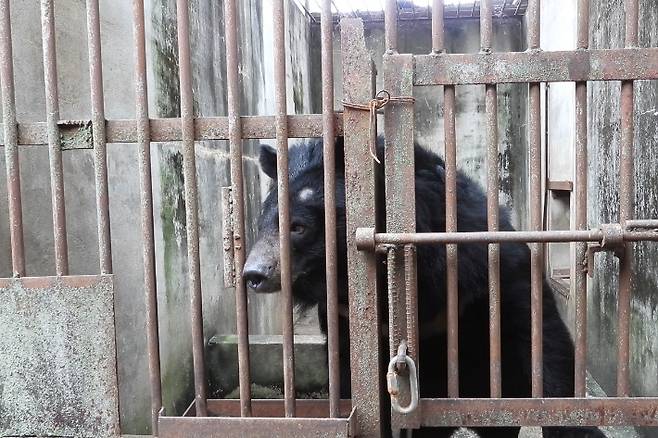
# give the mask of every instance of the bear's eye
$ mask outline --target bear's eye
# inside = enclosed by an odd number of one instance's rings
[[[303,234],[306,230],[305,226],[299,223],[292,223],[291,226],[291,232],[295,234]]]

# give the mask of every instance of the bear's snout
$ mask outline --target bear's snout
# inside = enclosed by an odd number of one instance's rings
[[[243,268],[243,277],[248,287],[256,292],[265,293],[275,292],[280,290],[280,276],[278,246],[277,236],[273,236],[269,238],[259,239],[250,252]]]

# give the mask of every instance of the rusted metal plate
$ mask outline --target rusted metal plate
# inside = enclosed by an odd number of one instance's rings
[[[584,81],[639,80],[658,79],[658,48],[628,48],[622,49],[564,51],[547,51],[507,52],[484,54],[436,54],[415,56],[416,69],[414,85],[486,84],[501,83]]]
[[[89,148],[91,129],[91,120],[77,120],[75,121],[60,121],[59,124],[62,129],[63,148],[70,149]],[[228,117],[203,117],[194,119],[195,140],[229,140],[229,124]],[[275,139],[275,116],[243,116],[239,118],[242,124],[242,139]],[[288,115],[289,138],[299,138],[322,137],[322,115],[318,114],[310,115]],[[106,134],[108,143],[136,143],[139,139],[138,134],[137,121],[130,119],[121,119],[106,121]],[[150,120],[151,141],[159,142],[182,141],[181,122],[179,118],[158,118]],[[42,122],[22,123],[18,125],[18,145],[48,145],[47,128],[47,123]],[[343,131],[342,112],[334,113],[336,135],[342,135]],[[0,146],[4,146],[3,124],[0,124]]]
[[[355,234],[358,227],[376,227],[375,164],[368,145],[370,138],[370,115],[368,111],[346,107],[344,115],[345,131],[345,165],[347,240],[350,334],[351,386],[353,404],[358,411],[357,422],[363,437],[380,437],[382,432],[382,391],[379,370],[381,364],[379,335],[380,319],[378,308],[377,261],[375,253],[361,253],[355,247]],[[373,68],[369,52],[365,44],[363,25],[361,19],[341,19],[341,39],[344,100],[356,104],[367,104],[373,97]]]
[[[112,275],[97,276],[36,277],[32,278],[0,279],[0,359],[0,436],[76,436],[119,437],[119,425],[113,297],[114,292]]]
[[[414,137],[414,104],[391,101],[385,108],[385,131],[386,137],[385,150],[386,232],[416,232],[415,199]],[[409,347],[408,355],[418,364],[417,289],[416,281],[406,284],[408,270],[415,281],[416,266],[406,266],[403,248],[396,248],[387,265],[389,272],[389,353],[391,357],[395,356],[401,341],[405,340]],[[413,55],[385,55],[383,61],[384,89],[393,97],[411,97],[413,93]],[[391,423],[394,428],[418,428],[420,421],[417,410],[404,416],[391,409]],[[409,401],[409,386],[403,385],[399,396],[400,404],[406,406]]]
[[[296,416],[302,418],[329,418],[329,400],[325,399],[296,399]],[[251,402],[252,413],[254,417],[285,417],[284,403],[282,399],[252,399]],[[208,416],[214,416],[240,417],[240,399],[209,399],[207,402]],[[348,418],[351,411],[351,400],[347,399],[341,399],[338,404],[339,411],[338,417]],[[195,406],[193,402],[187,410],[184,416],[195,416]]]
[[[420,406],[424,426],[524,426],[623,426],[631,424],[638,426],[658,426],[658,398],[564,398],[530,399],[421,399]]]
[[[292,438],[325,437],[347,438],[356,436],[354,409],[347,418],[283,418],[261,417],[173,417],[161,416],[159,420],[159,428],[160,438],[184,437],[189,438],[241,438],[245,437],[254,438]]]

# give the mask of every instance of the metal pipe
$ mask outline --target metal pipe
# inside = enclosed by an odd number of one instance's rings
[[[135,88],[137,131],[139,150],[140,197],[141,205],[142,249],[145,300],[146,306],[146,326],[148,353],[148,360],[151,396],[151,412],[152,432],[153,436],[158,437],[158,422],[159,412],[162,406],[161,379],[158,322],[157,282],[156,284],[152,184],[150,144],[150,128],[149,124],[145,29],[144,0],[133,0],[132,7],[134,34],[135,58]]]
[[[488,249],[489,310],[490,352],[490,389],[492,397],[500,397],[502,392],[501,375],[500,312],[500,244],[489,244]],[[487,203],[488,231],[499,231],[499,195],[498,154],[497,85],[485,85],[486,136],[487,140]],[[493,10],[491,0],[483,0],[480,4],[481,49],[482,53],[490,53],[492,49],[493,32],[492,17]]]
[[[386,52],[389,54],[396,53],[398,49],[397,26],[398,26],[397,5],[397,0],[386,0],[385,7],[385,36]]]
[[[65,207],[65,201],[61,146],[60,135],[58,125],[59,115],[55,37],[55,30],[53,0],[41,0],[41,17],[44,75],[49,153],[49,164],[51,191],[55,256],[55,270],[57,276],[68,275],[68,252]]]
[[[13,277],[26,276],[24,249],[22,211],[18,147],[18,133],[16,116],[14,82],[12,44],[11,35],[10,0],[0,0],[0,81],[2,97],[3,119],[3,126],[5,149],[8,201]]]
[[[242,125],[240,115],[240,102],[238,44],[238,36],[237,32],[238,24],[236,0],[226,0],[224,4],[224,21],[226,41],[227,93],[230,157],[230,170],[232,186],[233,216],[233,246],[235,269],[235,290],[238,345],[240,408],[240,416],[247,417],[252,415],[252,408],[250,380],[250,365],[248,313],[248,304],[247,291],[243,277],[243,268],[245,260],[245,227],[242,138]]]
[[[275,89],[277,164],[277,183],[279,214],[280,257],[282,310],[283,314],[283,360],[285,409],[286,417],[295,417],[295,411],[293,321],[293,301],[292,296],[290,222],[289,197],[287,103],[286,93],[285,38],[285,25],[284,4],[283,0],[275,0],[273,13],[274,19],[274,67]]]
[[[327,309],[327,337],[329,380],[329,417],[339,417],[340,390],[339,323],[337,273],[336,189],[335,135],[333,65],[333,26],[331,6],[331,0],[322,0],[321,24],[322,91],[324,174],[325,224]]]
[[[194,130],[194,110],[191,61],[190,56],[189,19],[188,2],[184,0],[177,0],[177,31],[178,41],[181,119],[181,126],[183,141],[183,165],[186,214],[188,277],[192,333],[193,360],[196,412],[196,416],[207,416],[206,395],[206,382],[204,356],[204,341],[202,307],[202,295],[200,277],[198,204],[195,157]]]
[[[602,243],[607,236],[606,232],[601,229],[588,230],[524,231],[487,231],[465,232],[448,232],[444,233],[436,232],[412,233],[375,233],[372,240],[360,239],[357,233],[357,244],[361,250],[374,249],[374,245],[404,245],[408,244],[423,245],[458,243],[460,244],[522,242],[530,243],[567,242],[595,242]],[[623,241],[635,242],[640,241],[658,241],[658,231],[622,231]]]
[[[100,269],[102,274],[112,273],[112,260],[110,230],[107,166],[106,136],[102,66],[99,4],[98,0],[86,0],[88,49],[91,99],[91,118],[93,135],[94,155],[94,178],[96,190],[97,221],[99,245]]]
[[[586,393],[587,339],[587,276],[583,264],[585,260],[587,247],[586,243],[580,242],[575,245],[575,266],[574,279],[575,301],[575,328],[574,332],[575,354],[575,367],[574,384],[576,397],[584,397]],[[583,81],[575,83],[575,132],[576,136],[575,185],[575,207],[576,211],[575,226],[577,230],[587,230],[587,168],[588,164],[587,115],[587,82]],[[577,49],[587,49],[589,37],[589,0],[579,0],[578,10]]]
[[[434,0],[432,10],[432,53],[440,53],[445,50],[444,45],[444,4],[443,0]]]
[[[480,28],[481,50],[484,53],[488,53],[492,50],[493,27],[493,23],[492,19],[493,9],[491,0],[481,0],[480,5]]]
[[[448,356],[448,397],[458,397],[459,389],[458,344],[458,318],[459,314],[458,301],[458,250],[456,244],[450,244],[446,246],[447,317],[447,330],[448,336],[447,340]],[[455,86],[444,86],[445,161],[446,173],[445,179],[446,201],[446,233],[457,232],[456,162],[455,92]]]
[[[530,246],[531,256],[531,344],[532,358],[531,363],[532,397],[541,397],[543,393],[543,342],[542,337],[543,297],[543,245],[535,243]],[[542,186],[541,131],[540,98],[540,83],[529,83],[529,129],[530,169],[530,229],[539,232],[542,228]],[[528,0],[527,21],[528,29],[527,44],[529,50],[540,50],[540,0]]]
[[[634,156],[633,152],[634,140],[634,82],[624,80],[621,84],[621,138],[620,161],[620,179],[619,194],[620,200],[619,219],[622,224],[634,218]],[[621,397],[630,395],[630,369],[629,365],[630,357],[630,329],[631,293],[633,270],[634,249],[632,244],[625,243],[623,255],[620,259],[619,269],[618,320],[617,396]],[[638,0],[625,0],[626,19],[625,24],[625,43],[627,48],[637,46],[638,40]]]

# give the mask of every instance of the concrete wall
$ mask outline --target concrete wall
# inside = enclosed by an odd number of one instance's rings
[[[524,229],[528,220],[526,208],[527,178],[527,156],[526,113],[527,86],[513,84],[498,86],[498,102],[499,154],[501,166],[501,202],[512,209],[513,223]],[[457,166],[486,187],[485,156],[485,97],[484,86],[459,86],[456,93]],[[438,85],[414,88],[416,140],[419,144],[438,153],[443,157],[443,90]],[[445,29],[446,50],[451,53],[476,53],[480,50],[479,21],[470,19],[446,20]],[[426,54],[431,52],[431,24],[428,20],[411,23],[402,21],[398,33],[400,53]],[[522,20],[514,18],[494,19],[494,51],[525,51],[525,41]],[[378,72],[382,72],[382,56],[385,50],[384,41],[384,27],[382,22],[366,22],[365,27],[366,43]],[[341,84],[341,65],[340,52],[334,49],[334,65],[336,84]],[[338,85],[335,89],[337,110],[341,108],[342,87]],[[380,73],[377,77],[377,91],[383,87],[383,77]],[[335,31],[335,47],[339,47],[340,33]],[[319,76],[319,46],[316,55]],[[383,126],[383,117],[380,117],[380,131]]]
[[[590,83],[588,98],[589,121],[588,218],[590,228],[602,224],[619,221],[620,82],[602,83]],[[631,324],[631,373],[632,395],[658,396],[658,301],[658,246],[652,243],[635,244],[633,290]],[[596,256],[595,275],[589,283],[588,314],[588,366],[592,375],[608,395],[616,395],[616,383],[618,260],[610,254],[603,253]],[[658,163],[655,158],[658,148],[658,81],[638,81],[635,88],[635,159],[635,217],[641,219],[658,217]],[[550,90],[548,147],[554,163],[548,170],[563,178],[573,179],[574,136],[574,84],[551,84]],[[575,3],[567,0],[542,3],[542,48],[549,50],[571,49],[575,48]],[[605,2],[592,2],[591,10],[590,47],[596,49],[619,48],[624,46],[624,2],[620,0]],[[651,0],[640,1],[640,47],[658,47],[658,4]],[[566,304],[569,321],[573,318],[573,301],[569,297]],[[658,437],[658,431],[639,430],[643,436]]]
[[[115,279],[115,316],[122,433],[147,433],[150,429],[150,398],[146,353],[143,282],[141,252],[137,150],[135,145],[108,145],[108,155],[112,244]],[[152,144],[152,156],[163,390],[164,404],[169,413],[180,413],[192,399],[192,370],[182,166],[180,144]],[[205,337],[235,333],[233,289],[223,289],[222,277],[220,187],[230,185],[227,142],[201,142],[197,144],[197,173],[199,190],[202,279]],[[222,2],[191,1],[190,10],[193,73],[196,115],[203,116],[226,115],[225,80],[226,72],[223,9]],[[272,25],[271,2],[251,1],[239,2],[239,46],[243,115],[274,113]],[[28,276],[55,274],[47,147],[21,147],[20,157],[27,267]],[[98,261],[92,156],[89,150],[64,152],[66,202],[71,274],[98,273]],[[86,30],[84,2],[55,2],[61,119],[89,119],[90,108]],[[103,62],[106,118],[134,118],[133,61],[131,8],[129,3],[101,0]],[[177,44],[174,0],[152,0],[146,4],[151,117],[178,117],[179,111]],[[39,2],[19,0],[12,2],[14,57],[19,122],[45,121]],[[287,1],[288,107],[290,113],[310,113],[312,105],[309,48],[310,30],[306,16],[292,3]],[[245,181],[247,192],[247,247],[253,242],[256,216],[265,182],[260,180],[255,156],[257,142],[247,141],[245,147]],[[250,329],[253,334],[280,334],[278,296],[250,296]],[[11,276],[5,177],[0,179],[0,277]],[[4,152],[0,157],[0,166],[4,169]]]
[[[589,189],[588,187],[590,227],[600,223],[618,221],[618,207],[620,127],[620,83],[593,84],[589,92],[590,142]],[[658,395],[658,264],[658,246],[654,243],[635,244],[633,292],[631,308],[631,382],[633,395]],[[608,394],[615,394],[617,311],[617,259],[606,254],[598,257],[596,275],[591,283],[589,303],[589,354],[592,372]],[[658,81],[641,81],[636,83],[634,108],[635,112],[635,218],[658,218],[658,162],[655,157],[658,152]],[[623,1],[616,0],[604,3],[592,2],[592,33],[589,41],[592,48],[623,48],[624,30],[623,22],[624,10]],[[658,3],[652,0],[640,1],[640,26],[639,39],[641,47],[658,46]],[[645,431],[646,436],[658,436],[658,431]]]

